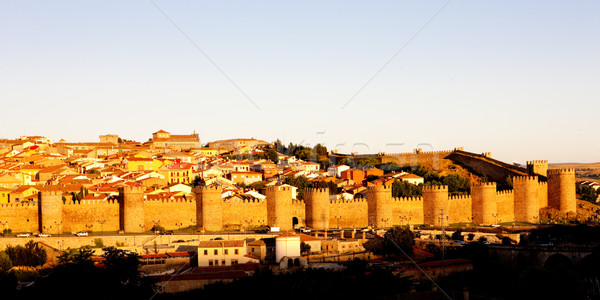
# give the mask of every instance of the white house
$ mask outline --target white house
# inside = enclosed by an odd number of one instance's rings
[[[328,171],[328,176],[340,178],[343,171],[350,169],[350,167],[346,165],[333,165],[335,166],[330,166],[327,171]]]

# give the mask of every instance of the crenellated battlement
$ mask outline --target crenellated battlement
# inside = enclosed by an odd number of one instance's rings
[[[194,188],[193,191],[193,192],[197,193],[208,192],[222,192],[222,187],[217,185],[211,185],[207,186],[199,186]]]
[[[564,169],[552,169],[548,170],[548,175],[565,174],[569,175],[573,175],[575,174],[575,170],[572,168],[568,168]]]
[[[63,204],[66,205],[113,205],[113,204],[117,205],[120,203],[116,200],[80,200],[78,201],[67,201]]]
[[[448,198],[450,201],[455,200],[471,200],[471,196],[469,195],[452,195]]]
[[[329,195],[329,188],[306,188],[304,191],[305,196],[306,195],[311,194],[325,194]]]
[[[28,207],[36,207],[39,205],[36,203],[22,202],[24,203],[16,203],[0,204],[0,208],[11,208]]]
[[[365,203],[367,199],[363,198],[354,198],[352,199],[335,199],[330,201],[331,204],[346,204],[361,203]]]
[[[124,186],[119,188],[119,193],[144,193],[145,189],[143,186]]]
[[[236,197],[232,197],[230,198],[226,199],[225,198],[224,203],[236,204],[251,205],[257,205],[264,204],[266,200],[255,198],[247,198],[249,199]]]
[[[494,188],[495,190],[496,186],[496,182],[483,182],[479,183],[472,183],[471,186],[473,188]]]
[[[502,191],[497,191],[496,194],[498,196],[512,195],[514,194],[513,190],[504,190]]]
[[[448,190],[448,186],[446,185],[431,185],[429,186],[423,186],[423,192],[447,192]]]
[[[302,200],[292,199],[292,205],[300,205],[304,206],[305,204],[304,200]]]
[[[526,161],[526,165],[541,164],[548,164],[548,161],[546,160],[529,160],[531,161]]]
[[[285,191],[291,191],[291,186],[288,186],[278,185],[276,186],[270,186],[266,187],[266,191],[270,192]]]
[[[392,187],[391,185],[373,185],[367,187],[367,192],[374,192],[387,191],[391,191]]]
[[[423,151],[419,148],[420,149],[414,149],[413,152],[395,153],[388,153],[382,152],[377,155],[381,156],[409,156],[417,154],[418,155],[444,154],[448,154],[452,153],[456,151],[463,151],[463,147],[458,147],[451,150],[427,151]]]
[[[538,181],[538,176],[516,176],[514,177],[513,178],[513,182],[521,182],[534,181]]]
[[[62,196],[63,194],[63,192],[59,190],[41,190],[40,192],[42,197],[47,196]]]
[[[422,197],[418,196],[414,196],[416,197],[394,197],[393,200],[395,202],[421,202],[423,201]]]

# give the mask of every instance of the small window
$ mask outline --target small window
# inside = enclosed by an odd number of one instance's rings
[[[224,255],[228,255],[228,249],[224,249]]]
[[[231,265],[237,265],[238,264],[238,260],[236,259],[232,259],[231,261]]]
[[[222,265],[225,266],[226,264],[226,260],[222,260]]]
[[[209,262],[209,266],[213,266],[213,260],[209,260],[208,264]]]
[[[214,255],[218,255],[218,249],[215,249],[214,251]]]
[[[234,250],[235,255],[238,255],[239,254],[239,250],[237,249]]]
[[[208,250],[205,249],[204,251],[204,255],[208,255]]]

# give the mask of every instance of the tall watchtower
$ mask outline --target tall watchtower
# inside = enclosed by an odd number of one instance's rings
[[[577,205],[576,202],[576,192],[575,173],[574,169],[560,169],[556,170],[549,170],[547,183],[548,185],[548,202],[549,206],[558,210],[562,213],[565,214],[569,212],[576,212]]]
[[[537,175],[546,177],[548,172],[548,161],[546,160],[531,160],[533,161],[528,161],[526,162],[528,174],[531,176],[533,176]]]
[[[39,226],[39,231],[44,233],[53,234],[62,234],[62,214],[63,208],[62,191],[56,190],[43,190],[38,194]]]
[[[329,188],[307,188],[304,192],[305,207],[306,221],[307,226],[314,229],[329,229],[330,208],[329,193]]]
[[[267,216],[267,224],[272,227],[279,227],[281,231],[293,230],[292,197],[292,190],[290,186],[271,186],[266,188]]]
[[[205,231],[220,231],[223,227],[223,209],[222,188],[219,186],[202,186],[194,188],[194,192],[196,197],[196,211],[197,225]]]
[[[487,183],[471,184],[472,210],[472,219],[474,223],[487,225],[496,223],[497,221],[496,189],[496,182],[489,182]]]
[[[119,194],[122,210],[122,215],[123,231],[133,233],[139,233],[145,231],[144,196],[144,188],[141,186],[127,186],[119,188]]]
[[[448,186],[423,186],[423,191],[424,223],[435,226],[441,226],[443,225],[448,226],[449,205],[448,198]]]
[[[392,211],[392,196],[391,185],[387,186],[383,185],[377,185],[367,187],[367,194],[368,214],[369,224],[378,227],[389,227],[394,223]]]
[[[520,222],[537,223],[539,218],[539,185],[537,176],[517,176],[513,178],[514,202],[514,215],[515,221]]]

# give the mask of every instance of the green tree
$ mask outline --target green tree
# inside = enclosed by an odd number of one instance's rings
[[[410,197],[421,196],[422,194],[422,184],[416,185],[396,179],[392,184],[392,196],[395,197]]]
[[[576,192],[579,196],[581,200],[589,201],[590,202],[595,203],[598,197],[596,190],[589,186],[581,184],[578,184],[576,188]]]
[[[310,253],[311,249],[311,245],[304,242],[301,242],[300,246],[301,252],[301,253],[308,254]]]
[[[8,255],[5,251],[0,251],[0,273],[5,273],[9,271],[13,266],[13,265],[12,261]]]
[[[197,176],[193,179],[192,184],[192,186],[195,187],[201,186],[205,186],[206,184],[204,180],[201,176]]]
[[[331,164],[331,160],[328,158],[322,158],[324,159],[320,159],[319,162],[321,170],[327,171],[327,170]]]
[[[377,159],[372,157],[364,157],[357,160],[356,161],[356,167],[359,168],[369,168],[374,167],[379,163]]]
[[[394,227],[387,231],[384,237],[383,244],[384,251],[389,254],[394,254],[401,255],[402,251],[399,250],[402,249],[407,255],[411,255],[413,252],[413,247],[415,244],[414,238],[415,239],[414,233],[407,227],[394,226]]]
[[[268,158],[268,159],[272,161],[273,163],[277,164],[279,159],[279,155],[276,149],[272,148],[270,149],[269,150],[267,154]]]
[[[326,157],[328,153],[327,147],[319,143],[320,144],[316,144],[313,148],[313,151],[320,157]]]
[[[151,278],[142,276],[139,270],[140,260],[137,254],[118,249],[112,248],[103,248],[105,260],[102,267],[95,266],[92,257],[92,250],[83,248],[76,251],[66,252],[59,257],[59,265],[38,280],[34,286],[23,291],[23,299],[31,299],[44,296],[50,299],[81,299],[84,294],[86,299],[149,299],[157,289]]]
[[[461,231],[460,230],[456,230],[455,233],[454,231],[451,237],[452,240],[458,240],[462,241],[464,240],[464,236],[463,236]]]
[[[6,249],[6,253],[10,258],[14,266],[28,266],[33,267],[42,265],[46,263],[47,257],[46,251],[36,242],[30,241],[23,246],[19,245],[15,246],[8,245]]]

